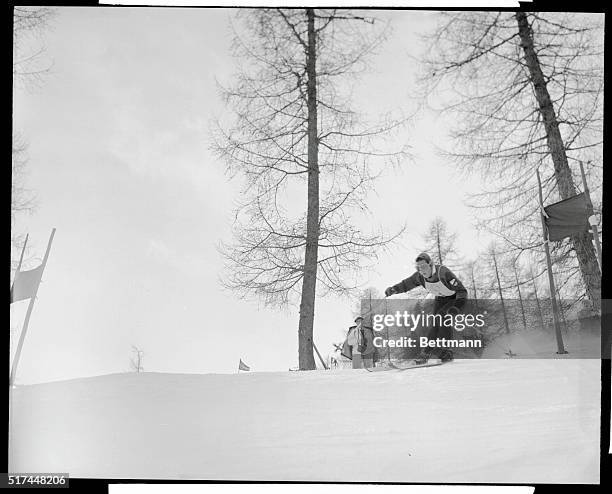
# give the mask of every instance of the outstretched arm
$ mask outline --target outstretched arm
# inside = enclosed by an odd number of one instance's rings
[[[385,295],[388,296],[399,293],[403,293],[411,290],[421,285],[418,272],[415,272],[414,274],[398,283],[390,287],[385,290]]]

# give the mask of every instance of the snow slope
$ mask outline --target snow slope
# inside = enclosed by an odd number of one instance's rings
[[[45,384],[13,388],[11,472],[69,472],[72,477],[178,479],[487,483],[595,483],[599,482],[600,361],[595,359],[459,360],[443,366],[409,371],[368,373],[364,370],[191,375],[150,373],[120,374]]]

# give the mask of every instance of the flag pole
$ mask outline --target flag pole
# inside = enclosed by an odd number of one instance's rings
[[[31,298],[30,299],[23,327],[11,370],[10,379],[10,385],[14,384],[15,377],[18,364],[29,322],[35,300],[40,282],[39,282],[35,288]],[[44,271],[48,258],[52,242],[56,229],[53,227],[45,255],[42,262],[41,278]]]
[[[13,295],[14,281],[17,275],[21,268],[24,255],[29,235],[30,234],[26,234],[26,238],[24,242],[17,269],[14,276],[12,285],[11,286],[11,303],[13,302],[12,297],[13,299]]]
[[[579,161],[585,196],[587,200],[587,204],[589,215],[589,223],[591,227],[591,232],[594,239],[595,244],[598,256],[600,271],[602,271],[602,254],[601,247],[599,239],[599,235],[595,217],[594,216],[594,211],[586,178],[582,161]]]
[[[24,254],[29,236],[29,234],[26,234],[26,237],[23,246],[19,261],[17,269],[17,273],[21,268],[24,255]]]
[[[319,358],[325,370],[328,370],[328,368],[325,363],[320,354],[313,340],[312,343],[313,347]]]
[[[13,442],[13,419],[14,415],[13,408],[13,397],[12,382],[10,379],[9,396],[9,460],[8,471],[12,473],[14,465]],[[24,255],[27,244],[29,238],[29,234],[26,234],[26,237],[23,246],[18,265],[17,269],[15,273],[15,277],[21,268]],[[11,301],[12,303],[12,298],[14,282],[14,277],[13,282],[11,289]]]
[[[547,267],[550,289],[550,293],[553,311],[553,319],[558,349],[557,354],[564,354],[568,353],[564,348],[558,315],[558,309],[556,297],[556,292],[552,270],[552,265],[549,247],[549,242],[546,223],[544,217],[544,211],[542,189],[541,181],[538,168],[536,171],[537,178],[540,208],[540,214],[543,232],[543,241],[546,255]]]

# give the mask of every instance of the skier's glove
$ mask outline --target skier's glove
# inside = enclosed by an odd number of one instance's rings
[[[388,287],[385,291],[385,296],[387,296],[387,297],[392,295],[398,293],[398,292],[395,287]]]

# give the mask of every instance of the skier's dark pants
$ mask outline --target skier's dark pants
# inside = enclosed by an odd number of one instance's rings
[[[457,299],[456,294],[445,297],[443,296],[435,297],[433,312],[435,315],[440,314],[443,320],[449,308],[456,305],[461,305],[456,303]],[[436,323],[428,330],[427,338],[434,341],[438,338],[451,339],[453,334],[453,326],[448,326],[440,325]],[[423,349],[422,353],[427,357],[431,357],[431,355],[435,355],[439,358],[445,358],[452,357],[452,350],[448,348],[427,347]]]

